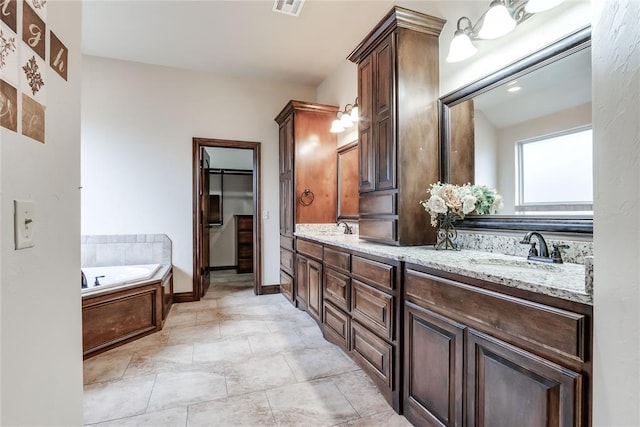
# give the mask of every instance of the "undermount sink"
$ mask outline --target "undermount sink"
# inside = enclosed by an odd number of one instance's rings
[[[523,259],[513,259],[491,258],[470,258],[469,261],[472,264],[478,265],[500,267],[498,268],[504,269],[526,271],[543,271],[554,272],[559,270],[556,265],[530,261]]]

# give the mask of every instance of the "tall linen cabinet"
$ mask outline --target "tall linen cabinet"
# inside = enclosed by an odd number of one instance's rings
[[[338,107],[308,102],[290,100],[275,119],[279,127],[279,175],[280,217],[280,276],[281,292],[295,305],[298,298],[305,307],[309,297],[301,294],[299,299],[295,292],[294,282],[296,265],[294,238],[295,225],[301,223],[336,223],[337,189],[337,169],[336,158],[337,136],[329,131],[332,120],[336,118]]]
[[[438,38],[445,20],[395,6],[347,58],[358,65],[358,95],[360,110],[359,133],[359,232],[362,239],[403,246],[431,243],[435,242],[435,231],[419,202],[427,197],[428,185],[439,180],[439,146],[437,104],[439,93],[439,53]]]

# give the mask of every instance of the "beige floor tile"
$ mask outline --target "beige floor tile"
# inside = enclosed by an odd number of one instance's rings
[[[212,299],[210,300],[204,300],[192,302],[176,304],[172,305],[172,313],[178,314],[191,312],[195,312],[212,309],[217,307],[217,301]]]
[[[171,329],[167,345],[188,344],[214,342],[220,340],[221,336],[219,323],[214,322],[197,325],[182,327],[176,327]]]
[[[211,362],[232,361],[250,358],[253,356],[249,342],[248,337],[224,339],[213,343],[200,343],[194,344],[193,364]]]
[[[101,383],[96,383],[85,386],[84,391],[84,420],[87,424],[100,422],[137,415],[144,413],[155,381],[155,375],[148,375],[148,376],[132,378]]]
[[[265,321],[251,320],[225,320],[220,323],[220,330],[221,336],[225,338],[230,337],[235,337],[245,335],[251,335],[255,334],[268,333],[270,332]]]
[[[330,347],[308,348],[299,351],[284,353],[283,354],[298,381],[305,381],[339,374],[356,370],[358,366],[340,350],[335,345]]]
[[[156,411],[178,406],[184,406],[189,404],[222,398],[227,396],[226,384],[224,375],[219,373],[203,371],[193,371],[189,372],[174,372],[158,374],[156,380],[149,402],[148,411]]]
[[[340,425],[340,426],[361,427],[412,427],[412,424],[403,416],[399,415],[392,410],[386,412],[370,416],[357,419]]]
[[[222,313],[215,309],[208,309],[210,310],[196,312],[196,325],[201,325],[211,323],[218,323],[223,320],[227,317]]]
[[[329,426],[352,420],[359,417],[357,413],[331,380],[323,379],[314,381],[295,384],[266,391],[276,422],[282,426]]]
[[[191,368],[193,357],[193,345],[189,344],[179,345],[165,346],[134,353],[129,365],[124,374],[124,378],[129,377],[177,371]]]
[[[118,352],[116,353],[102,354],[86,360],[83,365],[83,376],[84,384],[114,380],[122,377],[132,358],[134,352]]]
[[[196,326],[196,312],[181,312],[177,311],[175,312],[172,310],[169,315],[164,324],[164,328],[170,328],[184,326]]]
[[[288,352],[305,349],[305,345],[299,336],[292,330],[285,332],[273,333],[257,335],[252,335],[248,337],[252,352],[257,355],[274,354],[272,353]]]
[[[136,416],[124,418],[120,419],[91,425],[95,427],[157,427],[184,427],[187,422],[187,407],[185,406],[156,412],[152,412]]]
[[[358,370],[331,377],[332,380],[344,395],[361,417],[369,416],[374,414],[392,411],[392,408],[382,396],[373,382],[363,370]]]
[[[296,382],[296,378],[289,367],[283,356],[279,354],[267,356],[257,356],[246,360],[228,363],[225,369],[225,373],[227,381],[227,387],[229,396],[243,394],[250,392],[269,389]]]
[[[262,427],[275,426],[275,420],[271,412],[269,403],[264,392],[262,391],[191,405],[189,406],[187,427],[208,427],[214,425],[218,427],[251,427],[258,426]]]
[[[309,347],[315,348],[318,347],[330,347],[334,345],[325,339],[318,325],[308,326],[309,327],[296,328],[295,331],[308,348]]]
[[[270,320],[265,322],[266,326],[270,332],[276,332],[289,331],[289,330],[307,327],[314,327],[319,328],[319,325],[310,317],[306,314],[302,312],[302,315],[287,315],[281,316],[275,320]]]

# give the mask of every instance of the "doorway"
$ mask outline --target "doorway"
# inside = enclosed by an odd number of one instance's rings
[[[205,294],[209,286],[210,272],[215,269],[235,269],[239,272],[253,271],[253,292],[258,295],[265,293],[262,283],[262,270],[260,180],[260,142],[235,141],[203,138],[193,138],[193,235],[194,253],[193,276],[193,300],[200,300]],[[225,212],[225,180],[235,186],[250,181],[251,200],[245,200],[252,205],[249,210],[246,206],[243,212],[239,211],[242,215],[229,214],[230,208],[235,202],[231,199],[227,199],[227,208]],[[226,167],[217,160],[218,154],[224,154],[226,148],[229,152],[244,151],[250,153],[249,160],[250,166],[242,167]],[[210,247],[210,237],[221,238],[223,227],[234,234],[231,245],[223,243],[220,250],[233,251],[232,255],[221,256],[216,252],[216,245]]]

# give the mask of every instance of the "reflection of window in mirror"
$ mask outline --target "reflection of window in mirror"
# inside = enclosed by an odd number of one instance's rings
[[[571,213],[592,214],[593,192],[593,177],[592,131],[590,126],[516,142],[516,212],[544,214],[557,213],[566,214]]]

